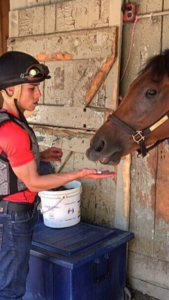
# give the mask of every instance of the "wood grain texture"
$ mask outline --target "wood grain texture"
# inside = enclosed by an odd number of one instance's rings
[[[56,22],[56,30],[59,31],[65,31],[78,30],[83,28],[87,29],[100,27],[104,27],[109,25],[109,6],[110,0],[105,1],[101,0],[78,0],[74,1],[70,1],[59,3],[57,4],[56,15],[57,13]]]
[[[103,63],[98,71],[92,80],[90,88],[87,91],[85,99],[86,106],[88,106],[92,100],[94,96],[97,92],[101,85],[105,80],[107,76],[114,64],[116,59],[117,49],[117,38],[118,32],[117,27],[116,30],[115,29],[114,34],[112,44],[112,53],[111,55],[107,57],[106,62]]]
[[[142,283],[144,287],[141,287],[146,289],[146,285],[148,285],[151,292],[151,293],[147,293],[153,297],[158,297],[158,299],[160,299],[164,300],[164,299],[168,300],[168,298],[166,298],[167,292],[168,290],[168,296],[169,294],[169,283],[168,279],[169,273],[169,262],[167,262],[161,259],[156,260],[158,259],[145,255],[141,253],[137,253],[129,251],[129,258],[128,273],[130,277],[131,275],[131,280],[132,282],[132,278],[138,279]],[[153,293],[153,289],[156,289],[156,293],[158,293],[158,296],[154,294]],[[158,287],[161,293],[160,295],[158,292]],[[148,292],[148,288],[147,291]]]
[[[87,130],[96,130],[103,124],[104,118],[104,112],[99,112],[99,111],[88,108],[84,111],[84,109],[79,107],[70,107],[39,105],[35,111],[33,115],[28,118],[28,121],[33,124],[41,124],[51,126],[61,127],[74,128],[78,128]]]
[[[11,12],[15,11],[15,15],[19,14],[18,15],[18,31],[17,36],[22,36],[34,35],[39,34],[59,32],[86,29],[105,27],[109,26],[109,4],[110,0],[82,0],[59,2],[51,2],[48,0],[25,0],[21,3],[17,0],[11,0]],[[13,28],[11,28],[11,37],[15,37],[14,33]],[[11,22],[13,19],[14,14],[11,14]]]
[[[58,105],[83,106],[92,101],[91,105],[97,107],[104,107],[107,100],[107,96],[108,90],[104,82],[113,64],[116,54],[116,49],[117,27],[112,27],[110,28],[93,30],[89,31],[82,31],[72,32],[68,35],[65,33],[61,36],[57,34],[43,37],[38,36],[34,37],[11,39],[9,41],[9,49],[12,50],[25,51],[35,56],[38,60],[47,64],[50,70],[51,80],[46,80],[44,88],[44,104]],[[32,45],[36,45],[36,47],[32,47]],[[114,89],[118,89],[116,85]]]
[[[9,4],[9,0],[6,1],[0,0],[0,55],[7,51],[7,40],[9,36]]]
[[[70,32],[69,34],[65,33],[59,34],[53,34],[42,36],[37,36],[22,38],[9,39],[9,49],[14,50],[26,51],[40,60],[45,61],[44,56],[45,53],[46,57],[46,61],[51,60],[52,55],[56,56],[55,60],[63,60],[63,56],[65,53],[73,56],[68,59],[73,58],[74,60],[85,59],[90,59],[94,58],[100,59],[104,59],[112,55],[112,49],[114,38],[116,34],[116,27],[108,27],[108,28],[88,30]],[[55,55],[60,53],[60,57]],[[42,55],[42,58],[39,56]]]

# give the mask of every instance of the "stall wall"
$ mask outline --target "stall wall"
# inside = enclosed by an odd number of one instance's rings
[[[52,78],[41,84],[41,91],[42,95],[39,106],[33,115],[29,117],[29,121],[34,127],[40,145],[44,148],[50,147],[56,138],[54,145],[63,148],[63,162],[52,164],[56,172],[63,172],[77,170],[83,168],[96,168],[100,170],[114,170],[113,166],[102,166],[101,164],[88,161],[85,154],[93,135],[106,119],[109,113],[117,107],[118,97],[122,20],[121,1],[109,0],[73,0],[69,1],[47,0],[42,1],[28,0],[21,1],[17,0],[10,0],[10,38],[8,42],[8,49],[27,52],[49,67]],[[104,225],[113,226],[120,220],[124,228],[128,222],[129,192],[129,181],[124,181],[125,175],[129,174],[130,162],[130,157],[126,157],[116,170],[118,178],[99,181],[83,180],[82,211],[82,219]],[[121,206],[117,210],[117,202],[118,198]],[[123,214],[123,201],[125,205],[125,211]]]
[[[44,148],[51,146],[54,139],[58,138],[55,144],[63,149],[64,155],[61,163],[53,164],[55,171],[60,172],[75,170],[85,167],[114,170],[112,166],[103,166],[98,163],[91,162],[86,159],[85,152],[94,133],[106,119],[108,114],[117,107],[120,80],[119,75],[121,44],[121,31],[122,27],[121,10],[122,1],[110,0],[72,0],[68,1],[46,0],[11,0],[10,7],[10,38],[8,44],[9,50],[16,50],[25,51],[33,55],[40,61],[48,65],[51,71],[52,79],[41,85],[42,98],[39,107],[29,119],[35,130],[40,145]],[[165,142],[143,159],[138,159],[134,153],[130,162],[130,156],[123,159],[119,166],[115,168],[117,175],[116,180],[95,181],[83,180],[82,211],[82,218],[87,221],[125,229],[129,229],[135,233],[135,240],[129,245],[128,268],[128,275],[131,286],[155,298],[162,300],[169,300],[169,205],[167,189],[168,185],[168,146]],[[133,23],[123,25],[122,64],[122,74],[128,63],[127,71],[121,82],[120,94],[123,96],[145,61],[151,56],[157,54],[169,46],[168,26],[169,22],[169,16],[139,20],[134,30]],[[169,0],[137,0],[130,2],[139,4],[138,15],[169,10]],[[131,41],[134,34],[130,59],[129,58]]]
[[[128,270],[129,280],[132,287],[150,295],[155,298],[165,300],[169,300],[169,200],[168,196],[169,176],[169,150],[167,142],[163,142],[160,146],[152,151],[146,158],[138,158],[136,154],[132,155],[131,172],[131,195],[130,218],[130,224],[129,229],[135,233],[135,240],[130,243],[129,250],[129,266]],[[134,36],[129,64],[121,85],[121,92],[124,97],[127,89],[148,58],[159,53],[169,47],[169,37],[168,33],[169,25],[169,15],[156,17],[152,17],[151,13],[165,11],[169,11],[169,0],[160,1],[136,0],[138,1],[130,1],[139,5],[138,11],[138,15],[150,14],[148,18],[140,19],[135,27],[135,32],[133,23],[127,24],[125,23],[123,29],[123,39],[122,58],[123,66],[122,71],[124,71],[130,52],[131,38],[134,32]]]

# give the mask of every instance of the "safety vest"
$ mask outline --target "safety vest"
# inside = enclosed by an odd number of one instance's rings
[[[10,164],[9,159],[8,161],[7,156],[3,151],[0,156],[0,200],[9,195],[10,195],[27,190],[27,188],[23,182],[16,176],[11,167]],[[0,126],[6,122],[7,122],[11,121],[15,123],[19,126],[26,130],[29,136],[31,144],[30,150],[31,150],[34,156],[39,171],[40,161],[39,146],[38,146],[36,137],[31,127],[20,120],[13,115],[5,111],[1,111],[0,114]]]

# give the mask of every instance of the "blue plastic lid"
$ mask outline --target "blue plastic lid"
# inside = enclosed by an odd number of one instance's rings
[[[81,223],[71,227],[60,229],[55,229],[46,227],[43,223],[38,224],[35,228],[34,232],[32,245],[37,246],[42,249],[48,250],[54,253],[57,253],[69,256],[75,253],[77,253],[101,242],[105,240],[109,237],[114,237],[121,233],[121,231],[117,229],[100,226],[81,222]]]

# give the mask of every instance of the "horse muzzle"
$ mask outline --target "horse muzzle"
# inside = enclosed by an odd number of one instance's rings
[[[104,154],[99,153],[91,147],[87,149],[86,154],[87,158],[92,161],[99,161],[103,164],[117,165],[120,162],[122,155],[123,152],[121,148],[120,150],[114,152],[113,154],[108,155],[104,156]]]

